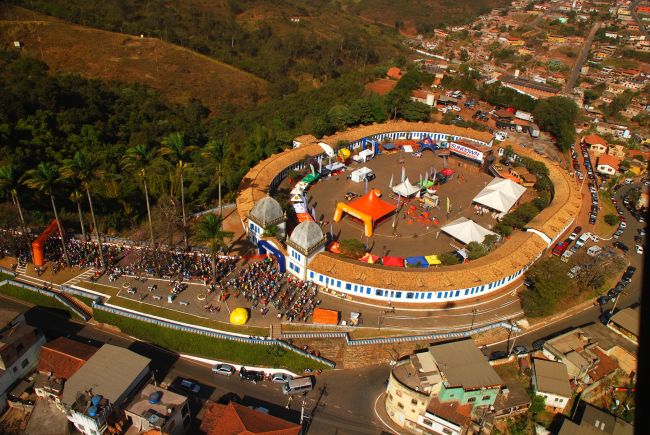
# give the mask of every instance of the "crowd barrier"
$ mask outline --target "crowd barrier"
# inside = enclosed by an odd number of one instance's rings
[[[445,339],[462,338],[477,334],[500,327],[516,332],[521,332],[520,328],[508,322],[499,322],[465,331],[431,334],[391,337],[364,339],[350,339],[348,332],[315,332],[303,333],[299,332],[291,333],[282,333],[282,339],[300,339],[311,338],[315,339],[324,338],[341,338],[345,340],[347,345],[353,346],[396,343],[422,341],[432,341]]]
[[[337,365],[333,362],[322,357],[318,357],[280,340],[263,337],[255,337],[251,336],[247,337],[239,335],[226,333],[228,332],[195,327],[138,313],[126,310],[113,306],[108,306],[96,300],[93,304],[93,308],[113,314],[122,316],[164,327],[181,331],[221,339],[244,343],[270,346],[271,345],[276,345],[305,357],[313,360],[332,368]]]
[[[53,298],[72,310],[76,314],[80,317],[87,321],[91,318],[87,313],[74,304],[68,299],[53,291],[46,289],[41,288],[24,283],[12,280],[4,280],[0,283],[0,287],[6,285],[11,285],[31,291],[44,295],[48,297]]]

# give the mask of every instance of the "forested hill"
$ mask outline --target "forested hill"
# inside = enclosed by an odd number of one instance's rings
[[[495,6],[507,4],[507,0],[343,0],[333,1],[293,0],[185,0],[181,1],[165,0],[110,0],[98,1],[76,0],[10,0],[18,5],[80,24],[128,34],[154,36],[192,49],[238,67],[278,84],[279,95],[294,90],[296,84],[287,79],[292,78],[298,82],[335,77],[344,71],[388,61],[396,56],[400,49],[396,27],[413,28],[429,31],[445,22],[452,23],[467,21]]]

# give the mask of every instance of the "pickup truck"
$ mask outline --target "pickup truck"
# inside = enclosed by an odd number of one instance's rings
[[[581,248],[590,237],[590,233],[585,233],[581,235],[576,242],[574,247],[576,250]]]

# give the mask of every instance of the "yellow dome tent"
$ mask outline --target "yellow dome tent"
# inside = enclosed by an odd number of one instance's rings
[[[240,308],[235,308],[230,314],[230,323],[236,325],[241,325],[245,324],[248,320],[249,316],[248,315],[248,311],[244,308],[238,307]]]
[[[338,151],[338,155],[339,161],[343,162],[347,161],[350,157],[351,153],[350,150],[346,149],[347,148],[343,148]]]

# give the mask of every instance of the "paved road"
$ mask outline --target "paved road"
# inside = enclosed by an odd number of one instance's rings
[[[599,27],[600,23],[595,23],[592,27],[583,45],[569,77],[566,83],[565,92],[570,93],[572,92],[575,86],[577,80],[580,74],[580,71],[583,65],[586,60],[595,36],[595,34]]]
[[[617,310],[635,305],[640,303],[643,285],[643,256],[635,253],[635,247],[634,236],[638,234],[636,230],[646,225],[640,224],[624,207],[623,209],[628,226],[619,239],[631,249],[626,256],[632,266],[637,267],[637,271],[632,281],[625,289],[618,302]],[[516,338],[516,344],[524,344],[531,350],[533,342],[540,340],[570,329],[591,324],[599,324],[599,317],[601,313],[600,307],[590,306],[589,308],[571,317],[559,321],[542,328],[524,334]],[[503,342],[488,347],[484,352],[488,354],[496,350],[507,350],[507,342]],[[635,186],[631,185],[621,188],[617,193],[618,202],[622,207],[622,198],[627,191]],[[597,244],[602,246],[611,245],[611,241],[602,241]],[[611,303],[604,308],[611,308]]]
[[[209,366],[185,359],[165,349],[83,323],[65,319],[51,310],[33,306],[26,314],[28,323],[45,331],[49,338],[65,335],[77,340],[89,342],[97,346],[107,343],[127,348],[152,359],[152,367],[159,382],[167,382],[173,387],[184,377],[201,383],[202,388],[194,408],[207,399],[216,400],[236,394],[246,404],[262,406],[276,413],[299,419],[301,404],[299,396],[294,398],[286,409],[288,398],[280,391],[280,385],[267,382],[256,384],[240,381],[238,377],[229,377],[214,375]],[[360,370],[336,370],[326,372],[316,378],[316,388],[306,396],[305,413],[313,416],[310,433],[378,434],[384,429],[381,423],[375,416],[373,408],[374,400],[384,389],[384,381],[388,378],[389,370],[387,364]],[[0,297],[3,306],[25,308],[28,304]]]

